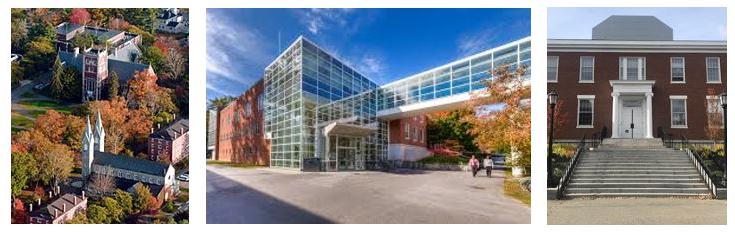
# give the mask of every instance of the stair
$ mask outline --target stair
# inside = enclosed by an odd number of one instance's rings
[[[710,197],[709,190],[693,164],[684,151],[665,148],[660,139],[605,139],[599,148],[583,152],[578,161],[568,185],[564,192],[566,198],[630,197]]]

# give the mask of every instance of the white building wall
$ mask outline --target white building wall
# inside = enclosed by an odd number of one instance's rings
[[[430,153],[427,148],[419,146],[410,145],[402,144],[389,144],[388,150],[389,160],[413,161],[417,161],[422,159],[430,155]]]

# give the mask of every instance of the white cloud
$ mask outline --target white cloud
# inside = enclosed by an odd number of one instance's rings
[[[490,27],[492,28],[487,28],[481,31],[463,35],[459,38],[458,42],[458,46],[460,57],[465,57],[478,52],[485,49],[490,47],[492,42],[498,40],[498,29],[494,27]]]
[[[253,29],[249,28],[240,22],[235,22],[223,15],[211,11],[207,16],[207,73],[216,76],[208,76],[208,83],[212,82],[219,83],[235,83],[232,85],[249,85],[255,78],[247,77],[238,69],[243,67],[260,63],[268,56],[265,50],[265,40]]]
[[[311,9],[301,10],[297,12],[300,18],[300,22],[306,26],[309,32],[316,35],[335,26],[341,28],[345,28],[349,23],[347,18],[353,11],[353,9],[335,8],[313,8]]]

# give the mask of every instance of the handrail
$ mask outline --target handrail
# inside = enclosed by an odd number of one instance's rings
[[[702,158],[696,152],[691,150],[691,146],[689,145],[689,141],[686,136],[680,135],[681,149],[685,151],[690,159],[693,163],[710,191],[711,195],[715,198],[718,198],[717,186],[714,182],[710,176],[712,173],[708,168],[704,167],[704,162]]]
[[[586,135],[584,135],[582,139],[578,145],[572,158],[564,174],[560,179],[560,181],[557,187],[557,199],[561,199],[563,196],[563,191],[565,190],[574,169],[577,163],[579,157],[585,148],[586,144]]]

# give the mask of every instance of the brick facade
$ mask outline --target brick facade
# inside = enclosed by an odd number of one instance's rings
[[[215,149],[216,153],[215,158],[216,160],[236,163],[269,166],[270,145],[269,140],[265,139],[264,121],[263,93],[263,79],[259,82],[217,113],[217,140]]]
[[[652,118],[653,136],[659,138],[657,131],[660,126],[668,133],[687,136],[688,139],[699,140],[711,139],[707,133],[707,96],[716,96],[725,91],[727,74],[726,66],[727,62],[726,53],[682,53],[672,52],[650,53],[590,52],[555,52],[549,51],[548,56],[558,56],[558,65],[557,82],[548,82],[547,86],[548,92],[555,91],[559,94],[559,105],[556,110],[557,114],[557,122],[554,139],[580,139],[584,134],[589,135],[600,130],[604,127],[608,128],[607,137],[610,137],[613,124],[612,118],[613,88],[609,82],[619,80],[619,57],[645,57],[645,80],[654,81],[652,103]],[[594,95],[593,118],[593,128],[577,128],[578,95]],[[686,96],[687,122],[687,128],[671,128],[671,107],[670,96]],[[594,83],[580,83],[580,56],[594,56]],[[720,75],[721,83],[707,83],[707,71],[705,62],[707,57],[718,57],[720,61]],[[685,83],[672,83],[671,68],[671,57],[683,57],[685,62],[684,70],[685,78]]]
[[[426,129],[427,119],[425,115],[417,116],[394,120],[390,121],[389,128],[389,134],[390,132],[389,141],[390,144],[400,144],[411,145],[415,146],[426,147]]]

